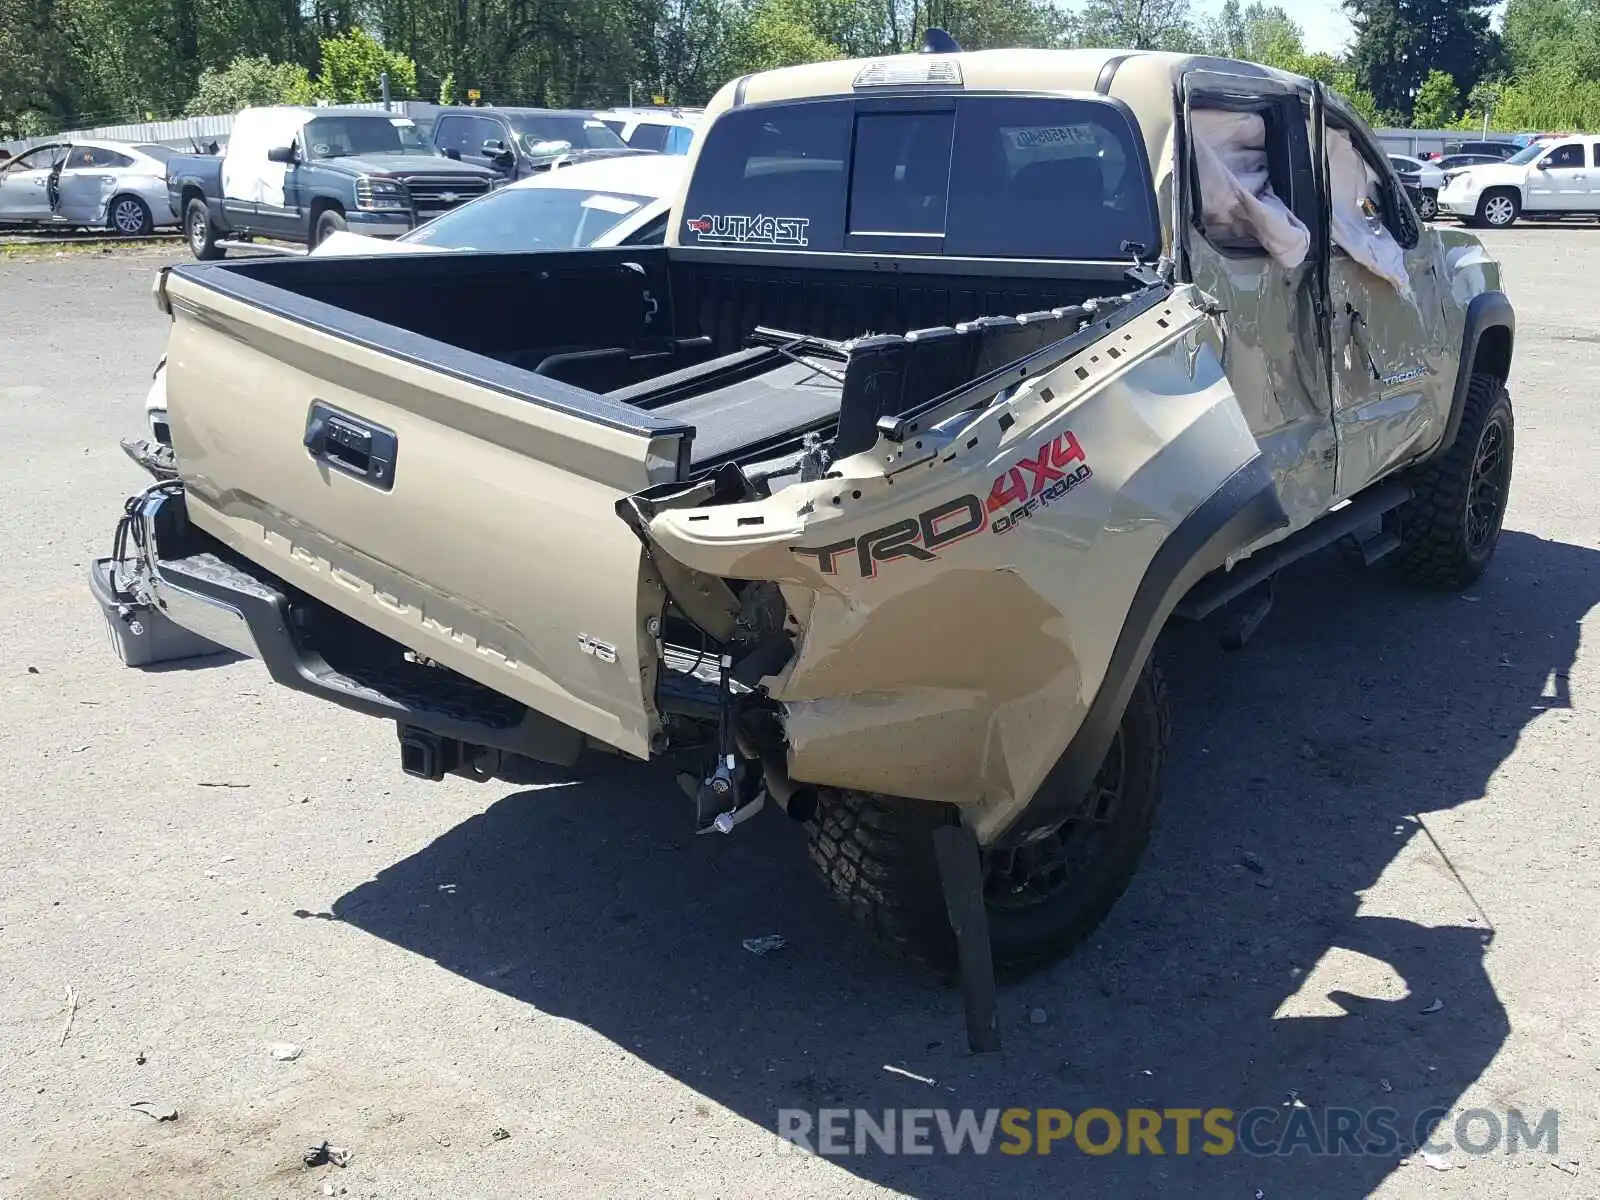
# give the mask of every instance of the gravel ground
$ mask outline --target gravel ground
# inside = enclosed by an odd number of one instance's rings
[[[148,284],[172,250],[0,262],[0,471],[14,500],[0,514],[0,732],[11,774],[0,829],[0,1076],[8,1102],[0,1142],[0,1194],[9,1197],[375,1197],[850,1196],[1569,1197],[1597,1196],[1597,821],[1600,665],[1590,614],[1600,596],[1600,488],[1582,482],[1600,455],[1600,335],[1592,301],[1600,232],[1535,226],[1492,236],[1518,307],[1518,476],[1497,566],[1469,597],[1419,597],[1325,556],[1289,573],[1274,616],[1243,655],[1227,656],[1193,634],[1170,640],[1176,735],[1163,824],[1139,878],[1092,944],[1044,976],[1003,992],[1003,1054],[967,1056],[956,996],[859,942],[809,876],[797,829],[766,818],[725,839],[694,839],[682,796],[638,770],[541,790],[404,778],[391,728],[276,689],[254,662],[140,672],[116,664],[83,580],[89,558],[106,552],[123,497],[143,482],[115,440],[141,428],[141,397],[165,336]],[[1409,1120],[1424,1109],[1560,1110],[1560,1147],[1427,1162],[1386,1157],[1084,1155],[1065,1142],[1049,1158],[780,1155],[774,1133],[780,1107],[1269,1107],[1291,1114],[1296,1097],[1311,1108],[1390,1106]],[[348,1167],[301,1165],[304,1148],[325,1141],[354,1152]],[[740,939],[783,932],[788,948],[757,958]],[[142,1100],[178,1110],[170,1122],[129,1107]]]

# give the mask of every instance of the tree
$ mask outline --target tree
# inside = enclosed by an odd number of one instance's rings
[[[1211,21],[1203,34],[1204,49],[1210,53],[1290,70],[1304,57],[1303,31],[1282,6],[1252,3],[1241,9],[1238,0],[1227,0],[1218,16]]]
[[[1324,52],[1303,54],[1291,61],[1285,68],[1293,73],[1317,80],[1328,86],[1336,88],[1342,76],[1349,76],[1346,82],[1354,80],[1344,63],[1339,59]]]
[[[392,50],[358,25],[341,34],[322,38],[319,47],[321,68],[314,86],[319,98],[335,103],[369,102],[382,99],[382,76],[388,74],[390,96],[397,98],[414,96],[417,90],[416,67],[412,59],[400,52]]]
[[[1459,109],[1460,96],[1454,81],[1445,71],[1433,70],[1428,75],[1415,96],[1412,115],[1412,127],[1423,129],[1438,129],[1447,127],[1456,120]]]
[[[1343,0],[1356,34],[1349,59],[1361,89],[1371,94],[1380,110],[1410,118],[1417,94],[1430,70],[1443,71],[1460,87],[1469,89],[1500,64],[1500,40],[1489,31],[1489,0]]]
[[[307,68],[295,63],[274,63],[265,56],[239,56],[221,70],[208,69],[202,72],[195,93],[186,106],[185,112],[190,115],[231,114],[249,105],[310,104],[315,96]]]
[[[1088,0],[1082,13],[1080,39],[1087,45],[1109,48],[1192,51],[1202,49],[1202,39],[1192,20],[1188,0]]]
[[[1381,111],[1372,93],[1361,87],[1359,79],[1353,70],[1345,67],[1336,71],[1329,85],[1333,91],[1341,95],[1370,126],[1388,126],[1404,123]]]
[[[406,55],[387,49],[358,26],[341,35],[321,41],[322,68],[315,85],[318,96],[335,103],[367,102],[382,99],[381,76],[387,71],[391,97],[400,98],[415,96],[417,87],[415,63]]]
[[[1046,0],[925,0],[922,17],[913,31],[918,44],[928,26],[944,28],[966,49],[1025,47],[1046,48],[1071,45],[1077,36],[1076,22],[1070,15]]]
[[[1512,75],[1521,79],[1554,72],[1554,76],[1580,80],[1600,78],[1600,0],[1509,0],[1505,11],[1502,34],[1507,65]]]
[[[1495,110],[1499,108],[1504,87],[1503,83],[1482,82],[1472,89],[1464,104],[1457,123],[1458,128],[1480,130],[1486,127],[1487,120],[1492,118]]]
[[[841,52],[807,24],[805,6],[795,0],[762,0],[741,13],[732,24],[727,37],[725,65],[722,73],[731,78],[739,74],[838,58]]]

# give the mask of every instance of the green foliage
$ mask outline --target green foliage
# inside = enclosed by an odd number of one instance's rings
[[[1204,48],[1210,53],[1257,63],[1297,72],[1297,64],[1306,58],[1303,45],[1303,31],[1282,6],[1254,2],[1242,8],[1237,0],[1227,0],[1218,16],[1203,29]]]
[[[1193,21],[1188,0],[1087,0],[1083,10],[1079,37],[1082,45],[1106,48],[1193,51],[1204,50],[1204,37]]]
[[[263,55],[254,57],[239,56],[221,70],[209,69],[202,72],[196,89],[185,110],[190,115],[231,113],[248,106],[282,104],[307,104],[312,102],[314,94],[309,74],[304,66],[294,63],[275,63]]]
[[[1490,92],[1470,93],[1463,121],[1472,118],[1472,128],[1481,128],[1485,112],[1490,116],[1490,129],[1600,131],[1600,0],[1508,0],[1503,28],[1507,76]]]
[[[1348,58],[1308,53],[1290,0],[1225,0],[1220,9],[1186,0],[594,0],[138,0],[0,0],[0,137],[186,112],[230,112],[246,102],[379,99],[379,75],[387,69],[394,98],[426,97],[459,102],[470,88],[499,104],[601,106],[665,95],[675,103],[701,104],[727,80],[753,70],[795,62],[915,51],[930,24],[947,29],[967,48],[1082,45],[1203,51],[1267,64],[1321,80],[1374,122],[1452,119],[1479,129],[1486,113],[1494,129],[1600,129],[1600,0],[1506,0],[1503,39],[1489,31],[1489,0],[1344,0],[1357,32]]]
[[[1533,73],[1503,86],[1491,114],[1490,128],[1498,130],[1587,131],[1600,130],[1600,81],[1578,77],[1568,72]]]
[[[1348,71],[1341,60],[1327,53],[1320,52],[1312,54],[1304,54],[1291,61],[1285,68],[1293,73],[1317,80],[1328,86],[1343,91],[1348,95],[1348,89],[1340,87],[1341,82],[1353,82],[1354,76]]]
[[[1457,119],[1460,102],[1460,95],[1454,80],[1445,72],[1432,70],[1417,91],[1413,104],[1412,123],[1415,128],[1433,129],[1447,127]]]
[[[1372,93],[1361,86],[1355,70],[1342,66],[1334,74],[1329,86],[1355,110],[1369,126],[1382,127],[1406,124],[1403,120],[1381,111]]]
[[[1361,89],[1371,94],[1379,110],[1410,120],[1416,99],[1431,70],[1449,75],[1456,85],[1470,89],[1499,66],[1503,52],[1499,38],[1489,30],[1490,0],[1343,0],[1356,34],[1349,57]]]
[[[760,0],[735,15],[727,31],[724,51],[730,75],[738,72],[766,70],[841,57],[840,49],[810,27],[806,4],[801,0]]]
[[[322,68],[315,85],[318,96],[334,103],[368,102],[382,99],[381,75],[388,73],[390,96],[396,99],[415,97],[417,89],[416,65],[408,56],[389,49],[358,26],[342,35],[323,39],[320,46]]]
[[[1505,12],[1502,35],[1510,71],[1516,78],[1543,75],[1551,80],[1572,79],[1582,81],[1600,78],[1600,0],[1509,0]]]

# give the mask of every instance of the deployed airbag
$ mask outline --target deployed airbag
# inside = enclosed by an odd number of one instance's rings
[[[221,166],[221,179],[224,197],[229,200],[281,208],[286,205],[285,188],[288,165],[268,161],[269,149],[294,143],[307,119],[307,109],[273,108],[245,108],[235,118]]]
[[[1241,240],[1262,246],[1284,268],[1291,269],[1303,263],[1310,249],[1310,231],[1272,190],[1269,179],[1265,123],[1258,113],[1198,109],[1191,114],[1201,205],[1201,218],[1208,237],[1218,241]]]
[[[1330,128],[1327,132],[1332,238],[1352,259],[1393,286],[1403,297],[1411,298],[1411,289],[1402,249],[1382,222],[1381,213],[1372,197],[1378,186],[1377,176],[1355,147],[1348,132]]]

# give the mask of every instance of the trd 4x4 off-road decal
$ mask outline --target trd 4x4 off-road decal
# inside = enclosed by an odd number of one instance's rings
[[[992,531],[998,535],[1008,533],[1021,521],[1032,517],[1038,509],[1064,497],[1068,492],[1093,476],[1086,457],[1075,435],[1067,431],[1041,446],[1035,458],[1022,458],[1018,464],[994,480],[987,503],[987,511],[992,514],[1015,505],[992,520]],[[1074,471],[1066,470],[1074,462],[1080,464]]]
[[[836,575],[841,556],[851,555],[859,575],[864,578],[875,577],[877,563],[903,558],[927,561],[936,558],[938,550],[981,531],[988,524],[982,505],[976,496],[966,495],[944,502],[918,515],[872,531],[819,548],[792,547],[794,554],[815,558],[822,574]]]
[[[937,558],[939,551],[987,528],[995,535],[1003,534],[1093,476],[1076,436],[1069,431],[1042,445],[1034,458],[1024,458],[993,481],[987,503],[970,494],[946,501],[910,518],[818,548],[790,547],[793,554],[814,559],[823,575],[838,575],[841,561],[851,562],[860,578],[875,578],[877,565],[899,559],[930,561]],[[1075,470],[1067,470],[1075,462],[1079,464]],[[1013,505],[1009,512],[999,511]]]
[[[735,215],[703,215],[686,220],[686,229],[695,234],[699,244],[757,245],[803,247],[808,245],[809,218]]]

